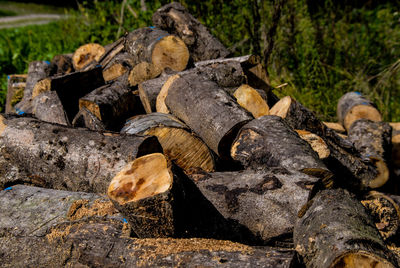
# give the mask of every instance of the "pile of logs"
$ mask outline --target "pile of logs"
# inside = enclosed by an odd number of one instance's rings
[[[338,123],[321,122],[314,113],[289,96],[279,99],[272,91],[259,57],[252,55],[230,58],[230,52],[179,3],[171,3],[157,10],[153,16],[154,26],[134,30],[110,45],[85,44],[72,54],[55,56],[51,62],[39,61],[29,63],[28,75],[13,75],[9,78],[6,113],[0,116],[0,259],[4,267],[59,267],[63,266],[114,267],[166,266],[201,267],[398,267],[400,259],[400,191],[398,179],[400,166],[400,127],[384,122],[374,104],[357,92],[346,93],[338,102]]]

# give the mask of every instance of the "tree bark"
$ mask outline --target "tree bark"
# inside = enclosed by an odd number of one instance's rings
[[[143,111],[143,107],[139,101],[128,86],[118,81],[116,81],[100,87],[96,89],[79,99],[79,107],[80,109],[84,107],[90,111],[94,115],[102,122],[107,130],[119,131],[128,117],[141,113]]]
[[[219,58],[223,58],[229,55],[229,51],[218,39],[211,35],[207,28],[203,25],[189,13],[187,9],[177,2],[173,2],[162,7],[155,12],[152,19],[155,26],[172,34],[179,36],[186,44],[194,61],[200,61]]]
[[[355,121],[362,118],[369,119],[373,121],[382,121],[382,117],[380,113],[376,108],[376,105],[367,99],[359,92],[348,92],[339,99],[337,107],[337,115],[339,122],[343,125],[346,130],[349,130],[350,126]]]
[[[161,71],[168,67],[169,68],[176,71],[181,71],[185,69],[189,61],[189,52],[183,41],[178,37],[171,35],[166,32],[156,28],[148,27],[144,28],[141,28],[129,33],[126,38],[125,45],[125,50],[132,55],[134,64],[135,65],[145,61],[152,64]]]
[[[101,121],[87,109],[84,107],[82,107],[77,114],[72,122],[72,126],[75,127],[82,127],[87,128],[91,130],[98,131],[105,131],[105,127],[102,121]]]
[[[295,247],[297,251],[302,257],[307,267],[316,267],[320,268],[337,267],[346,267],[351,265],[355,267],[397,267],[397,263],[394,256],[386,247],[382,239],[371,218],[367,215],[365,210],[359,201],[353,198],[347,191],[340,189],[334,190],[326,190],[319,193],[309,202],[307,211],[299,220],[296,224],[294,230],[294,237]]]
[[[121,133],[128,134],[153,135],[157,137],[163,148],[165,154],[169,159],[173,161],[186,172],[190,172],[191,169],[200,168],[208,172],[211,172],[215,170],[215,164],[212,152],[210,150],[205,143],[186,126],[172,115],[159,113],[152,113],[150,114],[136,116],[128,120],[123,128],[122,127]]]
[[[40,80],[45,78],[49,76],[51,72],[51,66],[49,62],[45,61],[34,61],[29,64],[28,71],[28,75],[26,81],[26,85],[24,90],[24,94],[22,99],[19,103],[15,105],[15,109],[18,114],[31,113],[32,107],[31,108],[32,92],[34,87],[36,83]]]
[[[14,113],[16,112],[14,108],[15,104],[16,104],[22,100],[24,94],[24,90],[26,86],[27,75],[26,74],[22,74],[20,75],[12,75],[8,76],[7,94],[6,99],[5,112],[8,113]]]
[[[298,134],[281,118],[277,116],[264,116],[253,120],[242,127],[233,144],[231,150],[231,155],[233,159],[240,162],[245,168],[258,169],[266,169],[272,167],[282,167],[291,170],[300,171],[309,175],[313,175],[322,179],[326,186],[333,184],[331,179],[333,175],[319,158],[317,154],[306,141],[300,138]]]
[[[165,103],[172,114],[179,118],[204,140],[209,147],[223,159],[230,159],[229,151],[233,141],[240,127],[252,119],[251,115],[237,104],[229,95],[214,82],[196,74],[187,74],[175,80],[169,88],[165,99]]]
[[[162,148],[155,137],[135,136],[120,136],[119,134],[95,132],[83,129],[74,129],[59,125],[43,122],[27,117],[21,118],[3,115],[1,119],[0,149],[3,157],[8,160],[9,164],[0,168],[3,172],[9,173],[11,168],[18,169],[27,173],[31,182],[38,180],[42,182],[42,186],[49,188],[66,190],[105,193],[109,183],[114,175],[120,171],[129,161],[148,153],[161,152]],[[8,184],[7,177],[1,177],[1,186]]]
[[[313,194],[321,185],[320,179],[299,172],[289,171],[283,168],[272,168],[268,170],[258,171],[245,170],[247,171],[233,172],[200,173],[189,175],[201,192],[227,220],[236,222],[249,230],[251,234],[260,239],[266,243],[270,243],[275,239],[282,237],[291,235],[298,214],[303,205],[311,198]],[[238,233],[232,229],[231,233]]]
[[[140,99],[145,110],[148,114],[156,111],[156,103],[157,97],[161,89],[164,84],[168,79],[170,76],[168,75],[166,76],[162,76],[154,79],[148,80],[144,82],[139,84],[138,88]]]
[[[67,126],[70,125],[68,118],[65,112],[62,104],[56,92],[54,91],[48,91],[42,93],[36,97],[32,100],[33,113],[37,119],[47,122],[55,123]]]
[[[54,71],[54,75],[58,75],[56,74],[62,75],[74,72],[74,68],[72,60],[72,54],[60,54],[62,55],[58,55],[54,56],[51,62],[51,65],[53,65]]]

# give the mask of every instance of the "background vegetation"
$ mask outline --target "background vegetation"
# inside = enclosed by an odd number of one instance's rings
[[[250,1],[237,0],[231,1],[216,0],[196,1],[182,0],[181,2],[196,17],[236,55],[243,55],[251,53],[261,55],[265,62],[272,86],[279,87],[276,92],[279,96],[290,95],[314,111],[324,120],[335,120],[337,99],[347,91],[360,91],[372,99],[388,121],[400,121],[400,39],[400,7],[398,1],[392,1],[288,0]],[[44,25],[0,30],[0,101],[3,105],[7,82],[6,74],[27,72],[28,62],[35,60],[50,60],[56,54],[72,52],[81,45],[90,42],[96,42],[104,45],[110,43],[127,31],[131,31],[137,28],[151,25],[151,16],[156,9],[169,1],[122,0],[124,1],[104,1],[80,2],[76,9],[63,10],[70,15],[67,19]]]

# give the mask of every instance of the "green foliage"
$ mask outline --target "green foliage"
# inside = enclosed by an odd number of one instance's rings
[[[274,41],[274,48],[267,67],[272,85],[276,87],[285,83],[288,85],[276,90],[279,96],[290,95],[314,111],[324,120],[336,120],[336,102],[343,93],[350,91],[361,91],[373,100],[388,121],[400,121],[400,108],[398,104],[400,97],[400,14],[395,1],[384,1],[373,6],[342,4],[338,1],[294,0],[287,0],[282,11]],[[141,27],[150,26],[152,14],[156,9],[169,1],[146,1],[146,11],[144,11],[140,0],[128,0],[124,1],[100,1],[83,2],[77,11],[70,13],[69,19],[41,26],[33,26],[15,29],[0,30],[0,60],[1,88],[6,89],[6,74],[26,72],[29,61],[36,60],[49,60],[56,54],[73,52],[82,44],[94,42],[104,45],[112,42],[125,33]],[[237,55],[243,55],[251,53],[262,55],[266,45],[266,36],[273,22],[274,5],[279,1],[210,0],[204,1],[182,0],[181,3],[230,49]],[[5,100],[1,95],[0,100]]]

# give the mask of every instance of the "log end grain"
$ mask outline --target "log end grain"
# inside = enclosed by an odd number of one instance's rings
[[[142,62],[134,66],[129,75],[128,81],[130,86],[136,86],[141,83],[147,80],[149,80],[157,77],[161,74],[162,70],[155,65],[151,63],[146,62]]]
[[[363,118],[372,120],[377,122],[382,121],[382,117],[380,113],[375,107],[366,105],[356,105],[349,110],[344,119],[343,123],[344,127],[348,130],[352,124],[353,123],[357,120]]]
[[[285,118],[287,114],[289,109],[292,102],[292,98],[289,96],[285,96],[276,103],[269,111],[270,115],[274,115],[278,116],[282,118]]]
[[[50,78],[46,78],[37,82],[34,87],[32,93],[32,99],[33,99],[39,95],[44,92],[52,90],[51,89],[51,80]]]
[[[249,85],[244,84],[238,88],[234,93],[233,95],[236,99],[239,104],[240,105],[248,111],[256,118],[269,114],[269,108],[266,102],[255,89],[249,86]]]
[[[112,180],[108,189],[108,196],[113,200],[117,202],[121,205],[123,205],[129,202],[133,202],[165,192],[171,188],[173,176],[168,168],[167,161],[163,155],[159,153],[153,153],[155,154],[146,155],[138,158],[125,166]]]
[[[168,78],[168,79],[164,84],[161,89],[160,92],[157,97],[156,102],[156,111],[162,113],[169,113],[169,110],[165,103],[165,100],[168,95],[168,91],[171,86],[180,76],[177,74]]]
[[[152,63],[158,68],[163,69],[168,67],[169,68],[176,71],[183,71],[186,67],[188,63],[189,59],[189,51],[184,42],[179,38],[175,36],[169,35],[160,40],[153,48],[152,59]]]
[[[128,71],[127,67],[123,66],[123,64],[117,63],[104,70],[103,71],[103,77],[106,82],[117,79],[117,78],[122,76],[123,75]]]
[[[73,55],[72,59],[75,70],[79,70],[86,66],[86,65],[94,60],[99,61],[101,57],[104,53],[105,51],[104,47],[98,44],[92,43],[88,44],[86,44],[78,48]]]
[[[394,268],[393,264],[390,263],[383,259],[373,255],[366,252],[365,253],[361,252],[356,252],[358,253],[348,253],[344,254],[336,259],[332,264],[330,267],[335,268],[345,267],[350,268],[366,267],[387,268]]]
[[[320,159],[325,159],[329,157],[330,156],[330,152],[329,148],[323,139],[317,135],[308,131],[302,130],[295,130],[303,140],[307,141],[315,152],[317,152]]]
[[[367,184],[371,189],[378,188],[384,185],[389,179],[389,177],[390,173],[387,165],[383,159],[375,157],[370,157],[370,161],[375,165],[377,172],[377,176]]]

